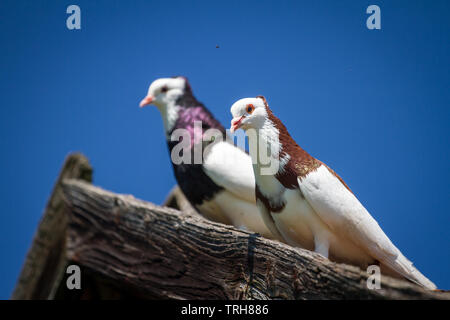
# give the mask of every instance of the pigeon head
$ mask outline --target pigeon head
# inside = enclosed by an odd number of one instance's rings
[[[263,96],[258,96],[255,98],[244,98],[239,100],[233,104],[231,108],[231,112],[233,117],[231,124],[230,130],[232,133],[240,128],[244,130],[253,129],[261,129],[263,126],[268,116],[267,103]]]
[[[186,78],[182,77],[176,77],[172,78],[161,78],[153,81],[149,87],[147,95],[140,103],[140,107],[144,107],[148,105],[154,105],[160,108],[166,108],[168,105],[173,104],[182,96],[187,92],[185,91],[190,91],[190,87],[188,83]]]
[[[169,137],[173,130],[180,128],[189,130],[194,127],[196,120],[201,122],[205,130],[209,128],[216,128],[225,132],[223,127],[204,106],[204,105],[195,98],[187,78],[180,76],[169,78],[162,78],[154,80],[149,87],[147,95],[140,103],[141,108],[148,105],[155,105],[161,113],[166,134],[166,137]]]

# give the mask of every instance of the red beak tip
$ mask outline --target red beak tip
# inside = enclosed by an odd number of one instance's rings
[[[230,130],[232,133],[236,131],[238,128],[239,130],[239,126],[243,118],[244,117],[240,117],[240,118],[234,121],[232,119]]]

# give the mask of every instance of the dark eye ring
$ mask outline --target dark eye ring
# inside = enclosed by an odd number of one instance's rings
[[[253,104],[248,104],[247,107],[247,113],[251,114],[253,112],[254,108]]]
[[[161,92],[164,93],[168,91],[168,87],[167,86],[163,86],[161,89]]]

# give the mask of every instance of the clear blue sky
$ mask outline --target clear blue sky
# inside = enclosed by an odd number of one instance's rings
[[[9,298],[52,187],[65,156],[72,151],[80,151],[88,156],[94,168],[94,184],[121,193],[129,193],[146,200],[161,203],[174,183],[160,117],[156,109],[139,110],[138,105],[151,81],[159,77],[185,74],[190,80],[195,94],[227,127],[231,118],[229,107],[238,98],[263,94],[299,144],[339,173],[393,241],[418,268],[441,288],[450,289],[450,169],[449,133],[450,106],[450,1],[297,1],[293,2],[243,1],[1,1],[0,6],[0,147],[0,198],[2,211],[0,217],[0,298]],[[66,27],[66,7],[74,3],[81,7],[81,31],[69,31]],[[365,10],[372,3],[381,7],[382,30],[367,30]]]

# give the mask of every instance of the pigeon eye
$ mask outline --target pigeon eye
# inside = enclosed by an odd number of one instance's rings
[[[254,111],[255,107],[254,108],[253,104],[249,104],[248,103],[247,108],[246,110],[248,114],[250,114]]]
[[[168,91],[168,87],[167,86],[163,86],[161,89],[161,92],[164,93]]]

